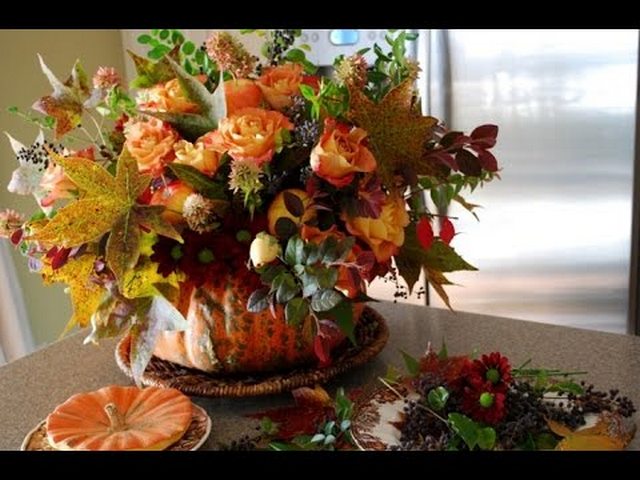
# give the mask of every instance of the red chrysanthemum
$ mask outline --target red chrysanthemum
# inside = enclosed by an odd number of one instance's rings
[[[495,391],[492,382],[488,381],[478,388],[467,386],[464,388],[463,395],[462,407],[463,412],[476,421],[491,425],[495,425],[503,419],[505,415],[505,394],[499,391]]]
[[[491,386],[491,391],[505,393],[512,380],[510,363],[507,358],[503,356],[498,352],[494,352],[487,355],[483,355],[480,360],[476,360],[469,364],[463,373],[467,384],[475,390],[482,388],[488,381]]]
[[[158,273],[167,276],[175,271],[180,271],[186,274],[188,282],[198,287],[207,282],[216,285],[226,281],[229,276],[236,277],[246,271],[246,263],[249,257],[249,243],[239,241],[237,237],[238,232],[242,230],[249,230],[251,239],[260,230],[266,229],[266,219],[256,217],[251,223],[247,219],[236,214],[231,214],[226,216],[221,225],[220,231],[199,234],[189,229],[182,231],[183,245],[166,237],[160,237],[158,241],[153,247],[151,260],[158,263]],[[255,289],[260,285],[259,281],[255,280]]]

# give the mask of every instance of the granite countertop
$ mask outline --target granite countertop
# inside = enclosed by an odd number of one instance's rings
[[[440,309],[385,302],[372,305],[389,321],[390,337],[387,346],[375,360],[335,379],[328,387],[342,386],[349,388],[374,383],[377,376],[384,375],[389,364],[402,366],[399,347],[416,356],[421,354],[430,340],[438,348],[444,338],[450,355],[469,353],[476,349],[480,352],[500,351],[511,359],[512,364],[518,365],[531,357],[532,365],[571,370],[576,369],[589,371],[587,380],[601,390],[618,388],[639,407],[640,403],[640,337],[598,332],[461,312],[454,313]],[[52,411],[59,404],[75,393],[94,390],[110,384],[132,384],[131,380],[120,371],[114,360],[115,340],[102,341],[99,347],[81,344],[87,332],[81,332],[0,368],[0,449],[9,450],[19,449],[25,435]],[[212,433],[203,448],[213,449],[254,430],[258,422],[243,415],[290,402],[290,394],[273,396],[239,399],[215,399],[195,397],[194,401],[208,411],[213,421]],[[640,433],[630,446],[640,450]]]

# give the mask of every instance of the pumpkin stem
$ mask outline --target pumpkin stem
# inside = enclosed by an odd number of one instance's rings
[[[108,403],[110,404],[105,405],[104,409],[109,419],[110,423],[110,428],[112,432],[120,431],[125,429],[125,423],[123,415],[119,412],[116,405],[112,403]]]

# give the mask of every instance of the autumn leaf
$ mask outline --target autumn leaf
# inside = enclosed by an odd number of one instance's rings
[[[455,229],[452,222],[446,217],[442,219],[440,229],[440,238],[445,244],[449,245],[451,241],[455,235]]]
[[[128,49],[127,52],[133,61],[137,76],[132,82],[132,88],[147,88],[160,83],[166,82],[174,78],[175,75],[168,61],[166,56],[157,62],[153,62],[145,57],[140,56]],[[174,54],[171,51],[169,55]]]
[[[434,240],[429,249],[425,250],[418,240],[416,226],[412,224],[405,229],[405,241],[398,254],[395,258],[396,265],[400,274],[406,281],[411,292],[419,277],[422,267],[426,267],[428,275],[435,279],[434,287],[438,293],[443,292],[441,285],[451,284],[442,276],[442,272],[451,272],[464,270],[473,271],[478,270],[465,261],[456,253],[454,249],[440,240]],[[448,305],[448,298],[443,299]]]
[[[64,83],[60,81],[45,63],[42,57],[38,55],[41,68],[53,89],[52,93],[41,98],[35,102],[32,108],[55,119],[55,138],[58,139],[81,124],[83,109],[83,103],[90,97],[90,89],[87,77],[79,61],[75,62],[70,76]]]
[[[85,254],[78,257],[71,258],[66,264],[55,270],[48,264],[43,265],[42,274],[45,285],[59,282],[68,283],[74,312],[72,317],[64,329],[63,335],[77,325],[83,327],[89,325],[92,315],[98,308],[107,293],[101,286],[91,281],[91,277],[94,271],[95,254]]]
[[[448,295],[444,289],[442,285],[454,285],[446,278],[442,272],[428,268],[426,270],[426,279],[429,285],[435,290],[438,295],[451,311],[452,309],[450,302]]]
[[[427,174],[430,163],[423,161],[426,143],[432,136],[432,132],[437,123],[435,118],[421,115],[414,107],[414,78],[410,77],[394,88],[378,103],[373,102],[359,88],[349,88],[350,102],[349,118],[358,126],[367,131],[369,144],[378,165],[378,172],[385,186],[391,190],[395,189],[394,175],[406,167],[412,167],[415,173]]]
[[[115,178],[98,163],[79,157],[56,158],[72,181],[77,185],[81,192],[81,198],[60,209],[52,220],[30,238],[46,244],[51,244],[68,248],[99,240],[104,234],[111,232],[107,244],[106,261],[120,283],[124,272],[136,265],[140,252],[140,224],[161,234],[182,242],[180,235],[160,215],[163,210],[137,204],[137,199],[147,187],[151,177],[139,173],[136,161],[125,150],[119,158]]]

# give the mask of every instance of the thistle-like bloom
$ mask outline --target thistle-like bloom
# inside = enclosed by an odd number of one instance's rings
[[[224,71],[228,71],[237,78],[246,78],[254,71],[256,63],[256,58],[251,55],[239,41],[228,32],[215,32],[206,40],[206,47],[208,55],[215,60],[219,67]]]
[[[0,238],[9,238],[14,232],[20,228],[24,222],[24,217],[19,213],[15,211],[10,209],[5,210],[0,212]]]
[[[356,54],[345,58],[336,66],[335,74],[338,80],[348,85],[358,88],[362,88],[367,82],[367,63],[365,59],[362,55]]]
[[[183,215],[189,227],[197,233],[205,233],[214,230],[219,224],[219,220],[226,211],[226,202],[215,201],[204,197],[201,194],[193,193],[186,198],[183,207]]]
[[[107,89],[117,85],[121,84],[121,78],[120,76],[114,67],[106,67],[100,66],[94,75],[92,80],[94,88],[99,89]]]
[[[229,179],[229,186],[235,194],[239,191],[243,192],[246,198],[263,189],[263,185],[260,179],[263,172],[256,162],[251,159],[244,160],[234,160],[232,163]]]

